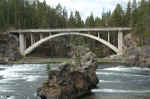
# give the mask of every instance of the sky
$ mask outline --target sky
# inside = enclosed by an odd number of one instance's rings
[[[108,11],[112,11],[116,8],[115,7],[118,3],[122,5],[125,10],[127,4],[129,0],[46,0],[47,4],[52,6],[53,7],[54,7],[60,3],[62,7],[65,7],[69,12],[73,11],[73,12],[77,10],[78,11],[80,12],[82,19],[86,19],[86,17],[90,15],[92,12],[95,17],[97,17],[97,16],[101,17],[101,14],[104,12]],[[39,1],[43,1],[45,0],[41,0]]]

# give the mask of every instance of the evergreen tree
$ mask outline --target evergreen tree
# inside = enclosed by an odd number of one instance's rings
[[[127,6],[127,10],[125,16],[125,21],[124,22],[125,26],[131,26],[131,22],[132,24],[131,20],[132,16],[131,18],[131,2],[129,1]]]
[[[32,9],[31,5],[27,2],[25,2],[24,15],[24,28],[30,28],[31,27],[32,19]]]
[[[65,21],[63,17],[63,9],[59,3],[56,7],[57,18],[56,23],[56,28],[64,28],[65,27],[64,22]]]
[[[87,17],[86,22],[85,21],[86,26],[90,27],[94,27],[95,26],[95,22],[93,14],[91,12],[91,15]]]
[[[0,3],[0,27],[4,28],[5,26],[6,20],[4,14],[5,16],[5,7],[4,3],[5,5],[5,0],[1,0]]]
[[[49,27],[48,23],[48,19],[47,15],[48,13],[48,9],[46,3],[46,1],[44,0],[44,2],[40,4],[40,15],[39,13],[41,20],[40,19],[41,23],[40,21],[40,27],[43,28],[48,28]]]
[[[101,18],[97,17],[95,19],[95,26],[98,27],[102,26],[102,22]]]
[[[35,13],[32,13],[31,17],[32,15],[31,21],[32,19],[32,23],[31,28],[38,28],[39,26],[39,19],[40,21],[39,17],[38,10],[37,6],[38,2],[36,3],[35,1],[32,6],[32,7],[31,11]]]
[[[81,18],[80,14],[77,10],[75,13],[75,26],[78,27],[83,27],[83,22]]]
[[[137,19],[137,1],[135,0],[133,0],[132,7],[132,26],[135,27]]]
[[[102,16],[102,26],[106,26],[104,27],[108,26],[111,26],[112,22],[111,21],[111,12],[110,11],[105,13],[103,11]]]
[[[112,26],[117,27],[123,26],[124,25],[123,20],[123,13],[124,15],[122,8],[120,4],[117,4],[117,5],[113,13],[112,14],[112,19],[111,17],[112,22]]]
[[[150,36],[150,29],[148,28],[150,25],[149,21],[150,23],[150,18],[149,9],[150,11],[149,7],[148,2],[144,0],[142,0],[140,3],[140,5],[138,9],[137,8],[138,13],[136,14],[138,14],[137,19],[135,30],[137,35],[139,36],[140,40],[139,44],[141,45],[145,45],[146,44],[145,41],[147,41],[147,37]]]
[[[71,12],[69,20],[69,27],[73,28],[74,27],[75,27],[76,22],[75,18],[73,14],[73,12]]]
[[[65,29],[68,25],[68,14],[66,8],[64,8],[63,11],[63,16],[62,14],[63,17],[62,18],[64,26]]]
[[[133,0],[132,4],[129,0],[126,10],[123,10],[120,4],[117,5],[115,9],[111,14],[110,10],[109,12],[102,13],[102,17],[98,17],[94,18],[93,14],[87,17],[87,18],[84,25],[84,23],[79,12],[80,11],[75,11],[75,13],[71,12],[70,17],[68,17],[68,13],[66,9],[67,8],[62,8],[60,4],[57,5],[56,8],[52,8],[51,6],[47,5],[45,0],[43,1],[45,2],[40,2],[38,1],[37,3],[29,4],[28,2],[24,2],[24,0],[0,0],[0,24],[1,30],[8,29],[13,27],[14,29],[23,28],[67,28],[88,27],[112,27],[110,26],[117,27],[122,27],[126,26],[128,27],[132,26],[132,27],[134,31],[134,35],[138,36],[140,39],[140,45],[142,45],[150,43],[149,37],[150,35],[150,27],[149,29],[150,23],[150,0],[142,0],[137,3],[137,0]],[[81,42],[85,40],[82,38],[80,38]],[[95,43],[91,43],[93,47]]]
[[[63,11],[61,10],[63,10],[61,5],[59,4],[56,6],[56,10],[57,14],[61,16]]]

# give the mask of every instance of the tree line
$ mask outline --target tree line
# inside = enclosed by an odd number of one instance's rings
[[[68,11],[59,4],[54,8],[47,4],[46,5],[46,1],[42,2],[34,2],[33,4],[29,4],[29,2],[25,2],[24,0],[0,0],[0,23],[1,31],[4,31],[10,29],[24,29],[29,28],[27,29],[34,28],[71,28],[92,27],[132,27],[133,29],[132,33],[137,39],[138,37],[137,43],[138,41],[139,46],[145,45],[149,45],[150,43],[150,37],[149,39],[150,33],[150,27],[149,29],[150,23],[150,12],[149,14],[150,8],[150,0],[140,0],[142,1],[138,2],[135,0],[132,3],[130,0],[124,9],[120,4],[117,4],[115,9],[114,10],[114,11],[103,12],[101,17],[95,17],[91,12],[91,15],[86,18],[84,22],[82,18],[79,11],[71,12],[69,17]],[[78,37],[71,36],[67,37],[63,37],[69,42],[75,42],[79,45],[89,46],[92,49],[96,52],[99,52],[99,50],[106,49],[107,47],[100,45],[95,41],[82,37]],[[107,51],[111,53],[110,49]],[[107,37],[104,34],[104,38]]]

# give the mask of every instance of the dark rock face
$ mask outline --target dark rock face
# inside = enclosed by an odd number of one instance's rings
[[[98,82],[98,80],[95,72],[96,70],[96,61],[95,54],[94,54],[88,50],[90,49],[85,49],[82,47],[81,47],[74,50],[74,55],[72,64],[64,63],[59,65],[59,69],[57,70],[49,70],[48,73],[48,80],[44,83],[43,87],[38,89],[37,93],[41,98],[42,99],[72,99],[77,98],[83,95],[90,93],[91,88],[95,88]]]
[[[18,49],[18,39],[14,36],[6,33],[4,34],[0,34],[0,63],[4,63],[9,61],[13,61],[17,60],[21,56]]]
[[[131,34],[129,36],[128,34],[125,38],[125,44],[126,48],[125,53],[125,62],[128,64],[134,65],[145,66],[149,66],[150,64],[150,46],[147,46],[137,47],[136,44],[132,39]]]

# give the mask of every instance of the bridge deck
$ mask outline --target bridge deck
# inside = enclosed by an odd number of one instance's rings
[[[59,29],[21,29],[9,31],[7,32],[12,33],[48,33],[53,32],[57,33],[58,32],[111,32],[115,31],[113,32],[118,31],[129,31],[132,29],[128,27],[121,28],[121,27],[118,28],[73,28]]]

